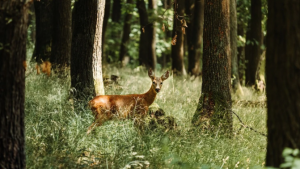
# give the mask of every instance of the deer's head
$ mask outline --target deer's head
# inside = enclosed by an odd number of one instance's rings
[[[167,79],[169,76],[169,71],[167,71],[160,77],[156,77],[154,71],[153,73],[152,69],[149,69],[148,74],[149,78],[150,77],[152,81],[152,87],[155,91],[157,93],[161,90],[163,83],[163,81]]]

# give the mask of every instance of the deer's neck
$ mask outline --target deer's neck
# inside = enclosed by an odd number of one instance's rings
[[[156,97],[156,93],[157,94],[153,88],[152,89],[152,84],[149,90],[149,91],[144,94],[144,98],[148,105],[149,106],[153,103]]]

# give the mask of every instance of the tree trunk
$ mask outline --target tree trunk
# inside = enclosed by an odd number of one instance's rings
[[[238,64],[239,76],[240,84],[243,84],[244,79],[245,67],[245,46],[238,46],[237,48],[237,52]],[[238,31],[237,29],[238,36],[240,36],[244,37],[245,31],[244,33],[244,28],[242,24],[238,24]]]
[[[188,48],[188,73],[192,75],[199,75],[200,71],[201,50],[202,45],[203,33],[204,13],[204,0],[196,0],[195,3],[190,3],[189,6],[190,6],[186,11],[187,15],[192,16],[194,16],[190,18],[190,24],[188,24],[187,32]],[[193,7],[194,5],[194,9],[189,11],[187,11]]]
[[[53,20],[53,25],[52,46],[51,57],[50,59],[54,69],[60,70],[65,68],[69,66],[70,65],[71,45],[71,40],[72,36],[71,31],[71,0],[53,0],[53,7],[54,5],[53,12],[54,17]]]
[[[137,0],[137,6],[140,18],[141,32],[140,36],[139,51],[139,61],[140,65],[144,65],[148,68],[150,68],[155,69],[156,59],[155,49],[154,51],[153,49],[153,41],[155,41],[152,30],[153,30],[153,24],[149,24],[147,10],[146,11],[146,6],[144,0]]]
[[[230,0],[230,38],[231,56],[231,63],[232,61],[231,68],[232,66],[231,73],[233,78],[232,87],[233,91],[241,90],[239,91],[242,92],[242,91],[239,78],[239,67],[237,55],[237,39],[238,41],[237,34],[237,21],[236,4],[236,0]]]
[[[229,84],[228,69],[229,71],[228,56],[230,54],[229,27],[229,0],[205,0],[204,19],[204,35],[203,39],[204,43],[203,54],[203,74],[202,94],[200,97],[198,105],[192,121],[193,125],[201,125],[206,128],[206,127],[214,131],[220,129],[230,135],[232,134],[232,127],[231,98]]]
[[[93,71],[93,75],[95,90],[96,96],[101,95],[105,95],[103,79],[102,70],[102,38],[103,22],[105,10],[105,1],[103,0],[100,1],[98,0],[97,5],[97,13],[96,30],[94,42],[93,55],[93,66],[92,64]]]
[[[184,33],[182,30],[182,24],[180,20],[178,19],[184,19],[181,17],[177,18],[177,15],[182,16],[184,16],[185,10],[185,1],[183,0],[175,0],[174,3],[174,11],[173,28],[173,32],[172,37],[175,37],[176,35],[176,45],[172,45],[172,70],[173,70],[177,73],[181,74],[182,75],[186,75],[186,72],[184,62]]]
[[[0,1],[1,10],[0,11],[0,46],[2,47],[0,50],[0,105],[0,164],[1,168],[11,168],[15,169],[20,168],[26,168],[25,159],[25,127],[24,122],[25,114],[24,110],[25,90],[25,76],[26,46],[28,14],[28,9],[29,4],[24,4],[28,1],[17,1],[14,0],[10,1]]]
[[[101,43],[103,18],[105,1],[98,2],[98,0],[92,0],[88,1],[84,0],[77,0],[74,5],[73,26],[71,57],[71,86],[76,88],[77,93],[74,95],[79,98],[83,95],[95,94],[99,94],[100,89],[94,88],[94,79],[96,85],[102,85],[99,78],[102,74],[101,68]]]
[[[36,18],[36,39],[35,48],[33,56],[33,58],[36,62],[40,63],[44,61],[49,61],[51,56],[51,45],[52,41],[53,21],[53,4],[52,0],[41,0],[39,1],[34,1]]]
[[[267,145],[266,166],[279,168],[280,164],[284,162],[282,155],[282,151],[287,147],[295,149],[300,147],[300,121],[300,67],[300,20],[299,13],[300,1],[290,0],[268,0],[267,42],[266,43],[266,76],[267,103],[268,107],[267,114],[267,124],[268,132]]]
[[[105,4],[105,11],[103,23],[103,29],[102,44],[102,59],[105,64],[107,61],[107,56],[105,54],[105,48],[104,44],[105,46],[106,33],[108,22],[110,14],[110,12],[111,0],[104,0],[106,1]]]
[[[127,54],[127,46],[130,39],[130,35],[129,37],[131,30],[131,24],[130,22],[132,18],[132,14],[129,12],[127,13],[126,13],[124,22],[123,31],[121,46],[120,50],[119,61],[121,61],[122,62],[124,58]],[[133,0],[127,0],[128,5],[133,3]]]
[[[149,25],[149,41],[152,53],[151,57],[152,63],[153,66],[152,67],[154,71],[156,66],[157,61],[156,52],[156,31],[155,20],[153,20]],[[150,12],[150,18],[151,16],[153,17],[157,15],[156,13],[157,5],[157,0],[149,0],[148,4],[148,8]]]
[[[115,22],[120,22],[121,14],[121,10],[122,6],[121,4],[121,0],[113,0],[113,4],[112,15],[112,21]]]
[[[262,30],[262,26],[261,22],[262,18],[261,5],[261,0],[251,0],[251,14],[250,27],[249,34],[247,34],[247,41],[245,55],[246,60],[248,61],[246,65],[246,85],[250,86],[255,85],[256,81],[256,76],[257,68],[261,54],[261,44],[260,44],[262,37],[262,33],[261,35]]]

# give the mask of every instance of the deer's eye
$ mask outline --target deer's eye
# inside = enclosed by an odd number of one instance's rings
[[[159,83],[162,85],[163,83],[164,82]]]
[[[155,84],[155,82],[152,83]]]

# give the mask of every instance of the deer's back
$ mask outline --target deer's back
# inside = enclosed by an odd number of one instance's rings
[[[103,95],[94,97],[89,103],[90,108],[91,108],[94,113],[101,113],[102,110],[111,112],[109,113],[114,113],[119,112],[117,113],[122,113],[123,116],[127,116],[134,108],[138,108],[142,107],[143,108],[147,107],[144,97],[140,94],[132,94],[128,95]]]

